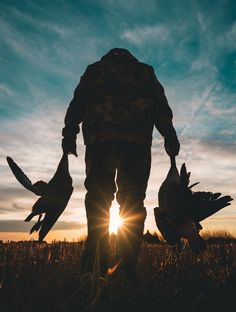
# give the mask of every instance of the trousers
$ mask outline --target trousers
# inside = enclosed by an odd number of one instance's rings
[[[96,260],[99,264],[101,272],[105,272],[108,266],[109,252],[108,242],[109,236],[109,211],[115,195],[120,208],[120,215],[123,221],[118,233],[119,250],[121,255],[122,261],[127,267],[134,265],[138,256],[146,215],[146,210],[144,206],[147,185],[150,173],[151,161],[151,146],[143,144],[124,142],[111,142],[87,145],[85,155],[86,173],[85,186],[87,191],[85,199],[85,204],[87,220],[87,238],[84,251],[82,257],[82,266],[85,270],[92,271]]]

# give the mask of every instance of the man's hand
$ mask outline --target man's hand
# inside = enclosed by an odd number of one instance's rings
[[[165,137],[164,141],[164,145],[166,152],[169,156],[177,156],[179,152],[180,148],[180,144],[176,135],[169,137]]]
[[[76,137],[64,137],[62,140],[62,145],[63,153],[66,154],[72,154],[77,157],[78,155],[76,149],[77,149],[76,144]]]

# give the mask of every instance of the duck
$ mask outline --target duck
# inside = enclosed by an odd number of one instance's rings
[[[224,196],[220,193],[216,193],[201,191],[195,192],[191,189],[199,183],[199,181],[189,186],[191,172],[187,172],[185,163],[181,165],[180,173],[177,168],[175,156],[171,156],[170,159],[171,166],[165,179],[159,188],[158,197],[159,207],[154,207],[154,215],[157,227],[165,240],[168,244],[177,246],[180,251],[182,247],[182,239],[185,239],[193,252],[197,254],[204,251],[206,247],[205,243],[200,234],[202,227],[200,222],[222,209],[230,205],[233,198],[228,195]]]
[[[12,172],[21,185],[36,195],[41,197],[35,202],[32,208],[31,212],[24,221],[27,222],[31,221],[35,216],[38,216],[38,220],[30,230],[30,235],[34,232],[39,232],[39,236],[38,241],[41,242],[43,241],[45,237],[57,221],[60,216],[65,209],[68,203],[73,192],[72,179],[69,172],[68,158],[68,154],[63,154],[58,165],[56,172],[52,178],[48,183],[42,180],[40,180],[33,184],[26,174],[22,170],[11,157],[7,156],[7,161],[10,168]],[[42,218],[44,214],[44,218]]]

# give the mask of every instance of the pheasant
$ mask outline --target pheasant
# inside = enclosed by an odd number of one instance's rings
[[[52,179],[47,183],[41,180],[33,184],[30,180],[13,160],[13,159],[7,156],[7,161],[12,171],[16,178],[24,187],[40,197],[32,207],[32,211],[29,215],[24,221],[28,222],[35,216],[39,216],[38,220],[30,230],[30,234],[35,231],[39,231],[39,241],[43,241],[43,240],[52,227],[56,222],[66,207],[71,196],[73,191],[72,179],[69,173],[68,162],[68,156],[65,154],[63,154],[56,171]],[[46,214],[45,215],[42,221],[42,214]]]
[[[196,192],[192,191],[192,188],[200,182],[198,182],[189,186],[190,180],[190,172],[187,172],[185,164],[181,166],[180,175],[176,165],[175,157],[171,157],[171,166],[166,178],[160,187],[158,195],[159,207],[154,208],[155,219],[157,226],[165,240],[170,244],[173,245],[181,246],[181,238],[187,239],[189,246],[195,253],[199,253],[205,249],[205,243],[199,233],[202,228],[200,222],[225,207],[230,205],[233,199],[229,196],[221,196],[221,193],[216,193],[200,191]]]

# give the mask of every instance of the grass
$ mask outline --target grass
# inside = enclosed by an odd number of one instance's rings
[[[219,232],[212,241],[212,236],[205,236],[207,243],[207,250],[198,256],[194,255],[186,245],[180,254],[173,248],[164,243],[154,244],[143,243],[137,265],[137,276],[135,281],[130,281],[126,279],[121,270],[117,270],[114,274],[101,278],[97,273],[84,275],[80,273],[79,265],[84,243],[55,242],[50,244],[31,242],[21,242],[15,243],[11,242],[0,244],[0,312],[15,311],[97,311],[157,311],[231,311],[231,305],[234,301],[236,285],[236,243],[234,239],[227,236],[222,237]],[[117,262],[115,244],[112,240],[111,247],[113,264]]]

